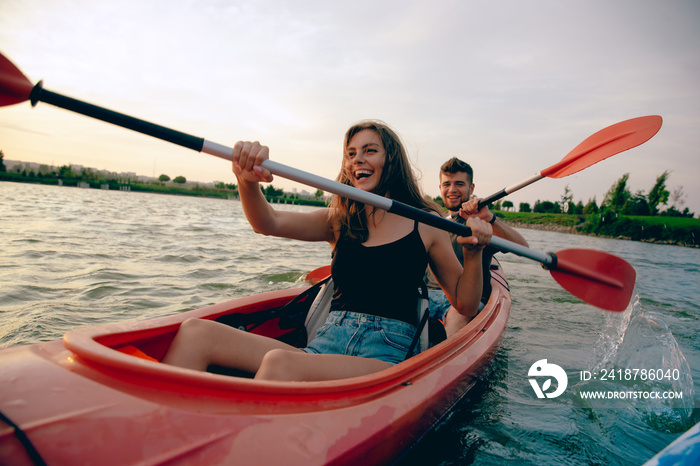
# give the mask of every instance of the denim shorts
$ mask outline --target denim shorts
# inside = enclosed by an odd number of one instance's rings
[[[332,311],[323,326],[318,329],[315,337],[304,350],[308,353],[323,354],[337,354],[355,356],[382,360],[393,365],[401,362],[405,359],[416,332],[416,327],[405,322],[393,319],[346,311]]]
[[[447,312],[451,305],[442,289],[436,289],[428,288],[428,292],[429,302],[428,306],[431,319],[435,319],[444,322]]]
[[[440,320],[444,324],[448,310],[451,306],[451,304],[441,289],[434,289],[428,288],[429,305],[429,314],[430,318]],[[479,312],[484,308],[486,303],[484,301],[480,301],[478,311]]]

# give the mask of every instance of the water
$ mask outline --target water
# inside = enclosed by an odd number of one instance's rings
[[[58,339],[70,328],[104,322],[142,320],[198,308],[237,297],[298,285],[308,271],[330,262],[330,247],[324,243],[315,244],[267,237],[253,233],[243,214],[239,202],[199,198],[8,183],[0,183],[0,239],[0,347],[32,342]]]
[[[513,299],[511,316],[499,350],[487,376],[471,390],[453,413],[403,460],[403,464],[600,464],[639,465],[700,419],[695,409],[700,378],[700,298],[696,295],[700,278],[700,250],[529,230],[520,230],[535,251],[556,251],[572,247],[603,250],[627,259],[637,269],[637,301],[624,313],[606,313],[570,297],[537,263],[508,254],[499,256],[510,282]],[[0,347],[59,339],[70,328],[108,322],[142,320],[198,308],[232,298],[300,285],[306,272],[330,262],[330,249],[326,243],[306,243],[254,235],[235,201],[7,183],[0,183]],[[538,400],[527,380],[529,367],[544,358],[566,370],[569,385],[563,395],[555,399]],[[677,381],[582,381],[579,372],[631,368],[677,368],[682,375]],[[684,400],[581,400],[578,391],[591,390],[679,390],[685,394]],[[300,210],[309,208],[280,206]]]

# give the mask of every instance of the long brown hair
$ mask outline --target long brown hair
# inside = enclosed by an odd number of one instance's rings
[[[440,208],[436,203],[423,195],[418,184],[412,169],[405,149],[398,135],[384,122],[376,120],[366,120],[358,123],[349,128],[344,137],[343,152],[343,157],[347,157],[347,148],[354,135],[366,129],[372,130],[380,136],[386,155],[385,161],[379,183],[373,194],[387,197],[424,210],[439,212]],[[331,212],[336,224],[340,226],[340,237],[358,241],[362,243],[366,241],[368,237],[367,219],[365,213],[365,204],[335,195],[331,202]],[[343,165],[336,181],[352,186],[352,183]],[[376,212],[377,208],[373,208],[372,215]]]

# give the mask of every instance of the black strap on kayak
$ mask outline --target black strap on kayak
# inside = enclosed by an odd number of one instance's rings
[[[286,304],[276,310],[279,313],[283,313],[284,310],[303,300],[308,296],[312,294],[317,292],[321,287],[331,279],[331,276],[329,276],[311,286],[303,292],[296,296]]]
[[[13,428],[15,435],[26,451],[36,466],[37,465],[45,466],[47,464],[43,459],[26,434],[21,428],[0,411],[0,420]]]
[[[421,338],[422,333],[428,320],[430,312],[428,308],[426,307],[418,323],[416,333],[407,352],[406,357],[403,359],[406,360],[413,356],[416,348]],[[418,296],[419,302],[422,299],[428,300],[428,292],[427,287],[425,283],[421,281],[420,286],[418,290]]]
[[[426,308],[422,318],[417,328],[416,333],[408,350],[406,356],[404,360],[406,360],[413,356],[414,356],[414,352],[419,341],[423,330],[424,329],[429,317],[429,309]]]

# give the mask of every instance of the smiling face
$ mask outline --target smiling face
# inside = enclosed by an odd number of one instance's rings
[[[370,129],[364,129],[355,134],[350,140],[345,148],[344,161],[343,163],[346,176],[355,187],[366,191],[374,191],[379,185],[386,158],[386,153],[381,138],[378,133]]]
[[[463,203],[469,200],[474,187],[467,172],[461,172],[452,173],[440,172],[440,191],[443,202],[446,208],[453,212],[457,212]]]

